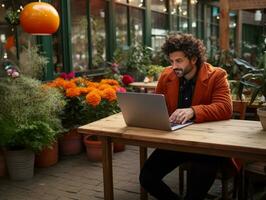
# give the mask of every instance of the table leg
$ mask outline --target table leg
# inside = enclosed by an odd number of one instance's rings
[[[139,147],[140,157],[140,168],[141,170],[143,166],[145,161],[146,161],[147,157],[147,147],[143,147],[141,146]],[[140,194],[141,196],[140,195],[141,200],[147,200],[148,198],[147,192],[141,187],[140,190]]]
[[[111,139],[107,137],[101,137],[101,139],[103,146],[103,151],[102,149],[103,157],[102,163],[103,165],[103,170],[104,188],[104,200],[112,200],[114,199],[113,188],[113,180],[112,161],[112,148]]]

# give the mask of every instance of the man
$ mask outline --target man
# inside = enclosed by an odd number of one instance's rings
[[[156,89],[156,93],[164,94],[166,99],[167,106],[170,117],[169,118],[170,122],[184,123],[190,119],[197,123],[220,120],[230,119],[232,114],[232,104],[226,72],[220,68],[216,68],[205,62],[205,47],[201,41],[188,34],[178,34],[168,38],[162,48],[163,51],[170,60],[171,66],[167,67],[161,75]],[[190,175],[188,181],[186,200],[199,200],[204,199],[215,178],[220,165],[227,165],[230,170],[234,171],[235,167],[231,159],[222,157],[204,155],[165,150],[160,149],[156,149],[146,161],[140,173],[140,182],[143,188],[153,196],[160,200],[176,200],[181,198],[175,193],[162,181],[163,177],[169,173],[182,163],[191,162]]]

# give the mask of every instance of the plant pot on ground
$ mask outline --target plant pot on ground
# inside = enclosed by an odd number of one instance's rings
[[[0,146],[4,147],[5,151],[5,157],[7,162],[7,166],[10,177],[14,180],[23,180],[31,178],[33,176],[34,162],[34,153],[40,152],[44,148],[51,145],[55,140],[57,134],[61,129],[61,124],[57,114],[63,106],[64,102],[60,93],[54,89],[44,88],[41,82],[33,79],[21,76],[21,77],[16,76],[16,78],[12,78],[8,77],[4,78],[0,78],[0,128],[1,132],[0,139]]]
[[[6,175],[6,161],[5,160],[3,151],[0,149],[0,177],[2,177]]]
[[[258,108],[257,111],[257,113],[261,122],[263,129],[264,130],[266,130],[266,107],[261,107],[263,108]]]
[[[83,141],[86,148],[86,151],[88,160],[95,162],[99,162],[102,161],[102,156],[103,158],[102,151],[103,146],[101,141],[99,141],[97,136],[93,135],[87,135],[83,137]],[[113,144],[112,146],[112,153],[113,151]]]
[[[59,138],[59,151],[61,155],[75,155],[81,153],[83,148],[82,141],[82,135],[76,131],[78,130],[76,129],[72,129],[68,132],[63,134],[64,135]]]
[[[86,148],[87,158],[91,161],[97,162],[102,161],[102,142],[98,140],[98,137],[94,135],[85,135],[83,141]]]
[[[35,166],[38,167],[49,167],[55,165],[58,161],[58,142],[56,141],[49,147],[44,148],[42,151],[41,151],[35,155]]]
[[[125,144],[121,143],[114,142],[113,145],[113,152],[115,153],[124,151],[126,146]]]

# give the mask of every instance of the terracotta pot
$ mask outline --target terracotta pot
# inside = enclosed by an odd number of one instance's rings
[[[81,153],[82,149],[82,136],[81,134],[77,132],[77,129],[73,129],[66,133],[61,137],[59,139],[59,150],[61,155],[75,155]]]
[[[125,150],[125,144],[121,143],[113,143],[113,151],[114,153],[121,152]]]
[[[92,138],[96,136],[89,135],[85,135],[83,141],[85,145],[87,154],[87,158],[91,161],[97,162],[102,161],[102,142],[97,140],[95,140]]]
[[[0,149],[0,177],[1,177],[5,176],[7,171],[6,167],[6,163],[3,151]]]
[[[58,142],[56,141],[50,148],[48,147],[42,150],[40,153],[36,154],[35,159],[35,166],[38,167],[47,167],[55,165],[58,161]]]
[[[264,130],[266,130],[266,107],[261,107],[263,108],[258,108],[257,111],[257,113],[261,122],[263,129]]]

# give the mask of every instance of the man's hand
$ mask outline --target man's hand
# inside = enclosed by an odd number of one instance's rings
[[[186,122],[194,117],[194,110],[191,108],[184,108],[180,109],[176,109],[172,114],[169,119],[171,123],[177,123],[182,124],[186,123]]]

